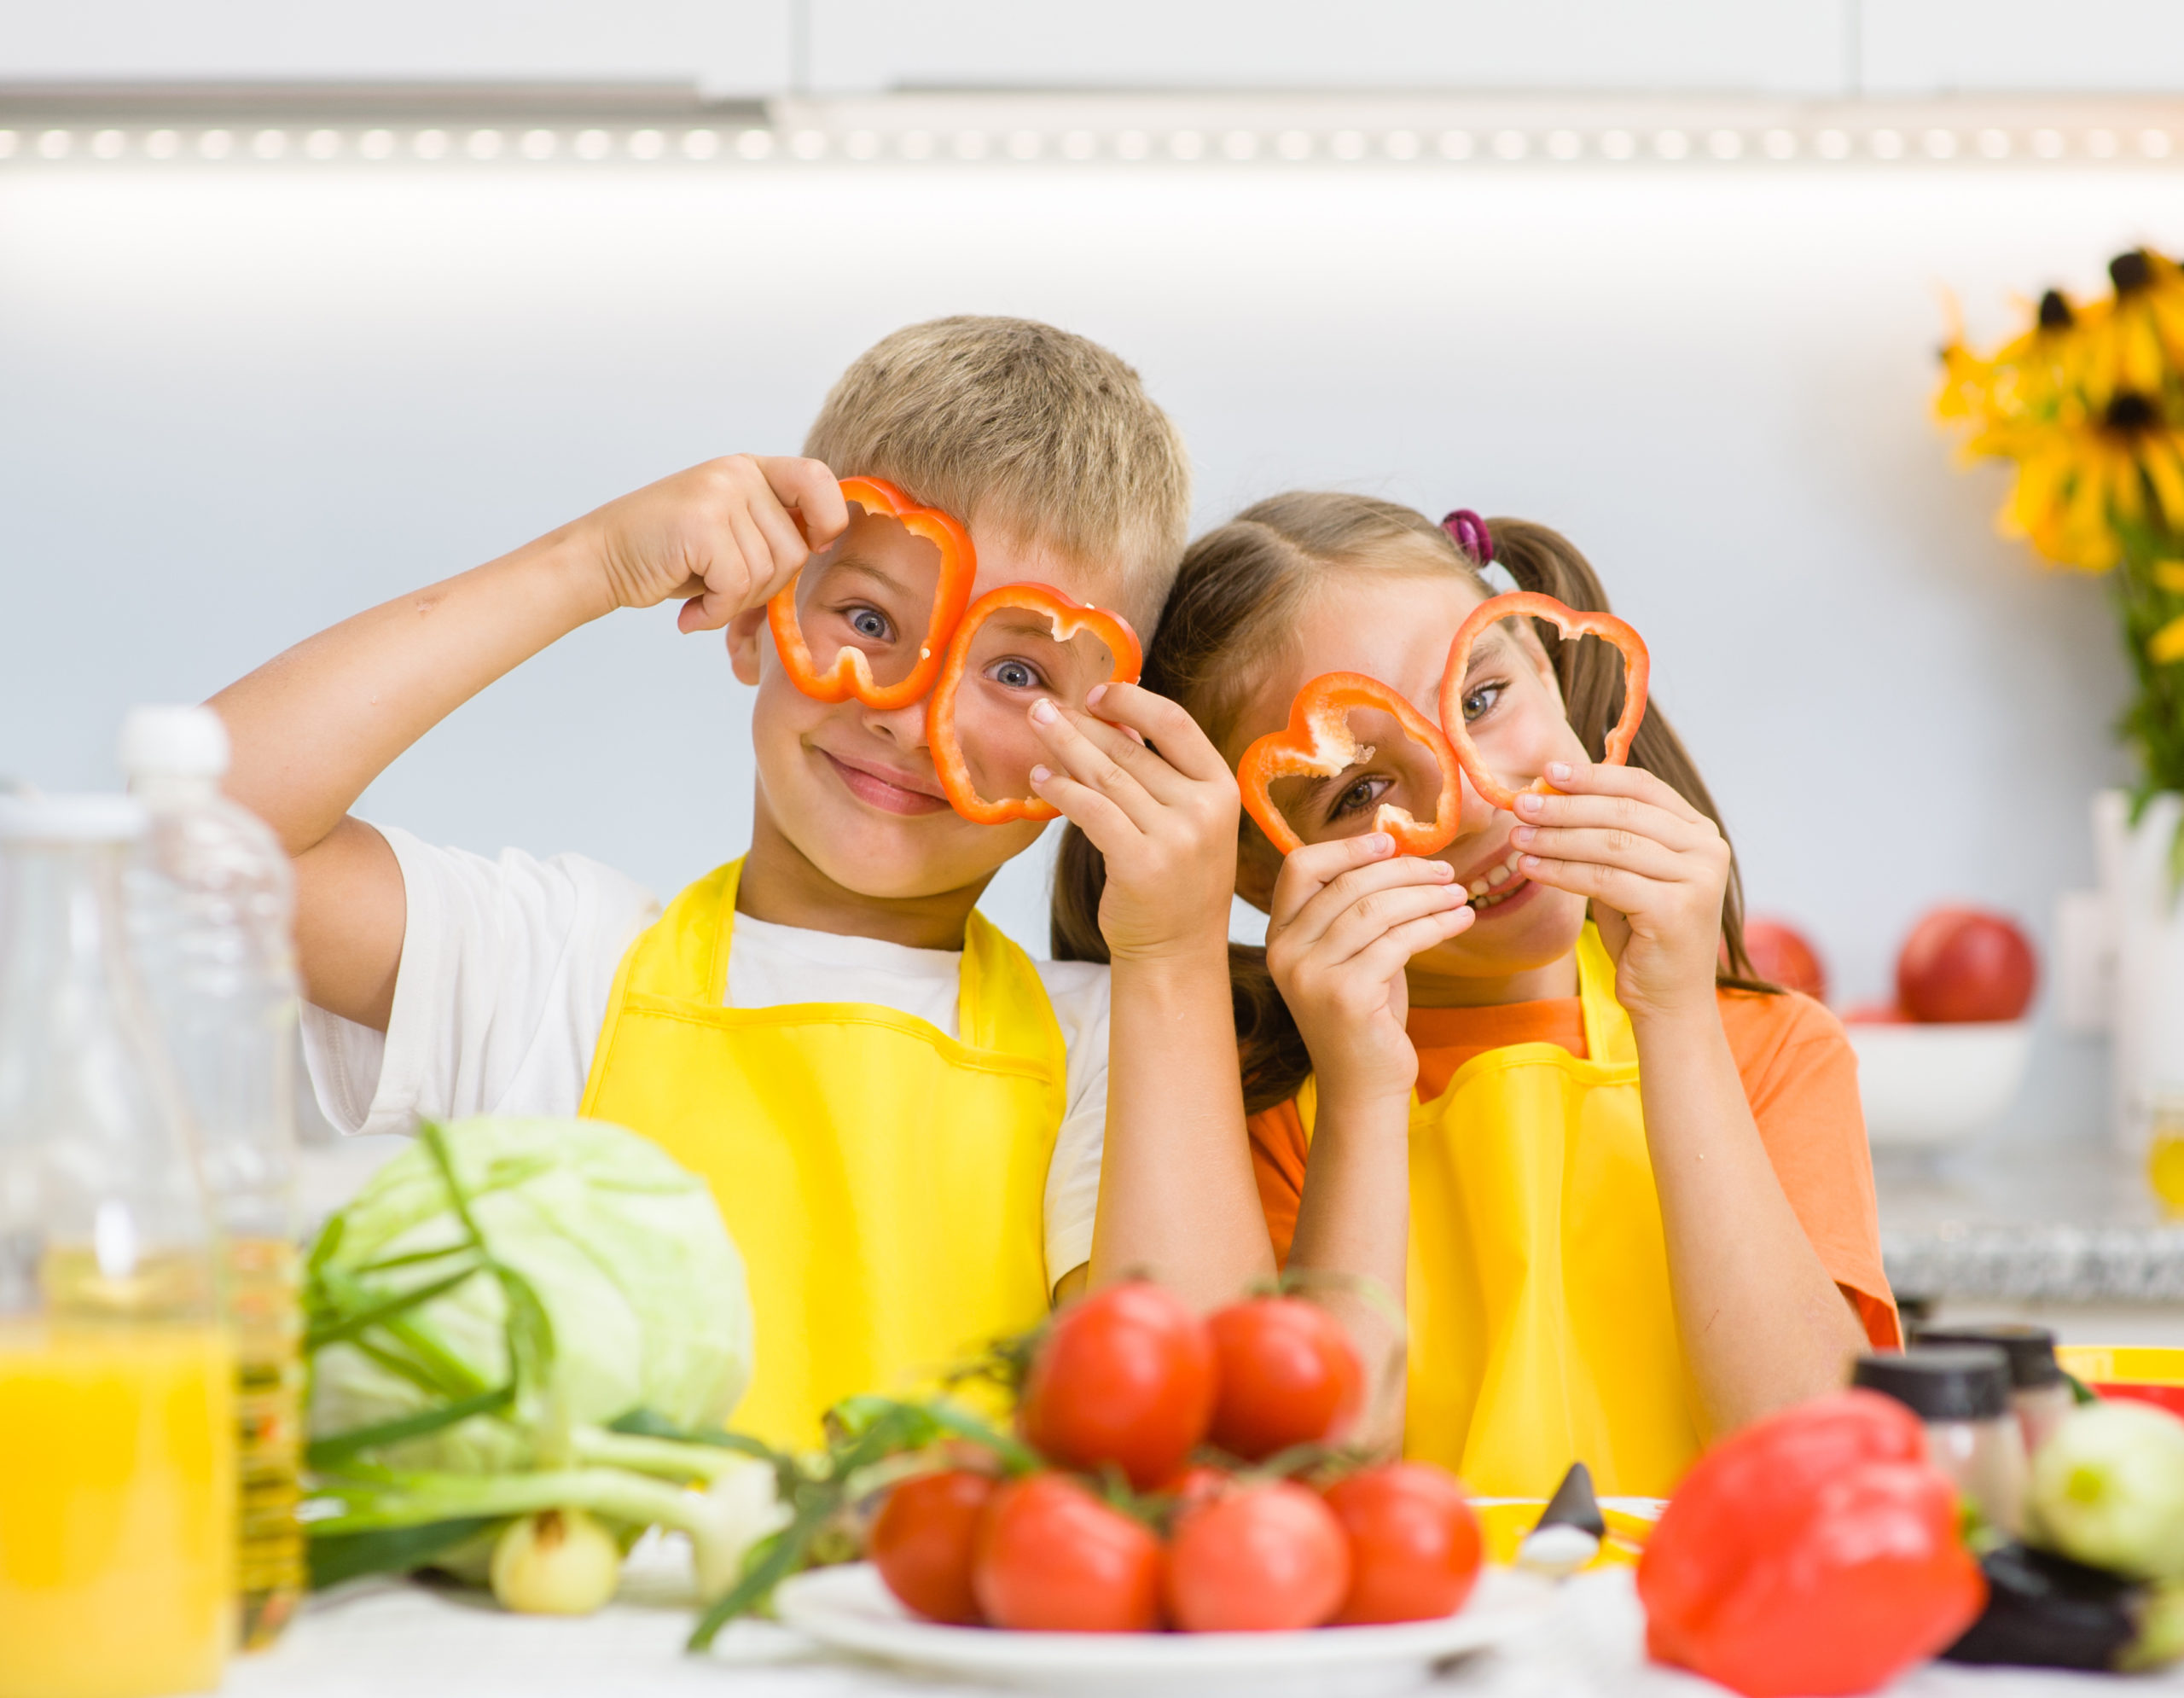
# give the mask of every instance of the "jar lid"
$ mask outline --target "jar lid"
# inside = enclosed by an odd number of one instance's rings
[[[18,793],[0,794],[0,843],[66,845],[128,842],[143,835],[148,817],[142,805],[130,796],[116,794],[38,794]]]
[[[119,747],[120,765],[131,780],[161,777],[217,779],[227,774],[230,760],[230,741],[224,723],[213,710],[200,706],[148,706],[133,708],[124,720]]]
[[[1867,1353],[1858,1358],[1851,1384],[1891,1396],[1926,1421],[1979,1421],[1999,1418],[2007,1412],[2010,1386],[2007,1359],[2001,1348],[1987,1345],[1929,1347],[1920,1345],[1901,1353]]]
[[[2055,1354],[2055,1336],[2052,1329],[2028,1323],[1998,1323],[1984,1325],[1917,1327],[1913,1331],[1913,1343],[1918,1346],[1988,1346],[2001,1349],[2006,1356],[2011,1385],[2016,1389],[2032,1389],[2061,1383],[2065,1377]]]

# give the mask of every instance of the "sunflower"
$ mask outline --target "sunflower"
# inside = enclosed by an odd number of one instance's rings
[[[1940,352],[1944,379],[1933,404],[1937,417],[1944,421],[1968,420],[1985,424],[2020,420],[2050,418],[2083,392],[2088,372],[2091,329],[2106,315],[2106,303],[2079,308],[2059,290],[2050,289],[2040,298],[2026,330],[1986,358],[1976,355],[1966,344],[1951,302],[1951,335]]]
[[[1972,452],[2016,461],[2018,480],[2001,520],[2005,532],[2026,535],[2049,559],[2087,571],[2108,571],[2123,557],[2119,526],[2140,526],[2157,518],[2169,528],[2184,528],[2184,433],[2169,422],[2154,397],[2135,389],[2115,393],[2103,408],[2037,426],[2022,422],[1992,424],[1968,445]]]
[[[2097,407],[2121,391],[2158,391],[2165,370],[2184,364],[2184,275],[2172,261],[2142,247],[2116,256],[2108,266],[2114,294],[2099,321],[2088,328],[2084,376],[2088,398]]]

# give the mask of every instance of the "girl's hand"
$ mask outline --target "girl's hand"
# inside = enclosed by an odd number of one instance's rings
[[[1032,792],[1073,821],[1106,858],[1107,880],[1098,921],[1113,960],[1155,959],[1212,946],[1225,953],[1233,888],[1240,801],[1234,781],[1218,753],[1180,705],[1136,685],[1112,683],[1090,691],[1086,704],[1096,714],[1066,712],[1044,698],[1032,706],[1030,717],[1053,761],[1032,770]]]
[[[1407,1034],[1408,994],[1405,968],[1413,956],[1462,933],[1477,918],[1449,864],[1435,858],[1399,856],[1389,834],[1376,833],[1302,846],[1287,856],[1276,881],[1267,938],[1268,967],[1298,1023],[1312,1058],[1323,1101],[1337,1095],[1351,1102],[1410,1095],[1417,1075],[1417,1054]]]
[[[1716,826],[1656,775],[1631,767],[1554,763],[1545,776],[1562,794],[1527,792],[1518,796],[1513,842],[1523,852],[1522,872],[1542,884],[1588,896],[1605,945],[1618,962],[1617,995],[1633,1017],[1715,1011],[1715,980],[1723,898],[1731,867],[1730,851]]]
[[[614,607],[646,608],[671,598],[684,599],[677,625],[684,633],[723,628],[739,613],[761,606],[788,582],[814,550],[834,542],[849,526],[848,508],[832,471],[821,462],[807,458],[734,455],[695,466],[607,503],[571,526]]]

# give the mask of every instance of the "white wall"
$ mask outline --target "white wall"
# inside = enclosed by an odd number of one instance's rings
[[[2184,12],[2162,0],[1104,0],[1099,6],[998,0],[375,0],[370,6],[280,0],[0,0],[0,79],[510,79],[694,81],[717,93],[865,92],[900,86],[1405,87],[1730,90],[1812,94],[2005,90],[2173,90],[2184,86]]]
[[[890,175],[877,195],[848,168],[218,171],[180,165],[0,172],[0,767],[55,788],[109,783],[113,729],[132,701],[196,698],[343,613],[479,561],[619,491],[709,454],[795,445],[830,379],[862,346],[903,321],[951,311],[1027,312],[1098,336],[1137,363],[1194,448],[1203,524],[1281,487],[1321,484],[1552,521],[1584,546],[1655,651],[1658,699],[1693,743],[1737,835],[1755,905],[1808,923],[1853,997],[1880,992],[1896,939],[1928,904],[1959,897],[2013,910],[2044,934],[2055,892],[2091,880],[2087,799],[2122,770],[2106,731],[2125,686],[2101,583],[2048,573],[1990,532],[1999,478],[1960,473],[1925,416],[1943,284],[1996,329],[2004,297],[2057,278],[2088,284],[2121,243],[2184,241],[2184,183],[2168,174],[2042,170],[1466,171],[1019,168]],[[682,640],[662,611],[594,626],[460,712],[374,788],[365,811],[448,842],[590,852],[669,889],[741,847],[749,819],[744,705],[716,638]],[[2099,1119],[2097,1051],[2050,1038],[2023,1122],[2060,1130]],[[1024,865],[989,900],[1019,937],[1043,943],[1039,869]]]

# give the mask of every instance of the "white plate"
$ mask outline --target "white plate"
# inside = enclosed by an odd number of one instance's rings
[[[1072,1695],[1127,1690],[1133,1698],[1183,1693],[1195,1698],[1229,1689],[1263,1698],[1327,1692],[1332,1685],[1346,1695],[1397,1691],[1422,1684],[1439,1662],[1499,1643],[1542,1619],[1553,1604],[1553,1587],[1531,1577],[1490,1567],[1463,1609],[1452,1617],[1418,1623],[1269,1633],[1124,1634],[1022,1632],[939,1625],[916,1619],[890,1594],[870,1564],[856,1564],[809,1572],[787,1581],[777,1594],[776,1608],[782,1622],[825,1645],[936,1675]]]

